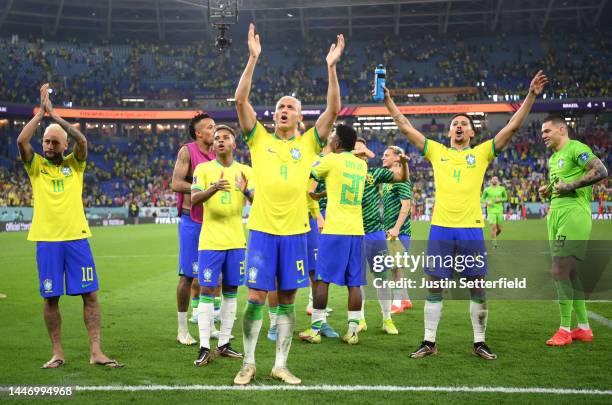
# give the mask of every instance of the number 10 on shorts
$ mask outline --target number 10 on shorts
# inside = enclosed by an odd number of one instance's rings
[[[93,271],[93,267],[81,267],[82,273],[82,282],[84,282],[93,281],[94,279]]]

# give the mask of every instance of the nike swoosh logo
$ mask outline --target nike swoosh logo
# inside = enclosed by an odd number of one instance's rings
[[[88,287],[94,283],[89,283],[87,284],[82,284],[82,286],[80,287],[84,288]]]
[[[266,150],[270,153],[276,153],[276,151],[271,148],[269,148]]]
[[[299,279],[297,280],[298,284],[304,283],[303,282],[307,279],[305,278],[301,278],[303,279]]]
[[[440,161],[443,162],[450,160],[447,158],[441,158]]]

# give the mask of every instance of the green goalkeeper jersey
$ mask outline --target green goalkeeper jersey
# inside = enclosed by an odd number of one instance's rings
[[[556,182],[561,179],[566,183],[570,183],[583,177],[586,172],[586,165],[593,159],[594,155],[592,151],[587,145],[575,140],[569,140],[562,149],[553,153],[549,160],[549,186],[551,190]],[[592,186],[585,186],[572,191],[559,194],[553,192],[551,196],[551,209],[580,206],[590,211],[590,204],[592,192]]]
[[[508,195],[504,186],[490,186],[485,188],[482,194],[481,201],[489,204],[487,210],[491,212],[496,211],[503,212],[503,203],[508,201]]]

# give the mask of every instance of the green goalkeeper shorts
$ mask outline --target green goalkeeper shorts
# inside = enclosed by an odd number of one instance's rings
[[[488,223],[492,225],[501,224],[503,219],[503,212],[498,210],[487,210],[487,219]]]
[[[584,208],[579,206],[574,207],[554,208],[549,211],[547,218],[548,237],[550,246],[551,253],[553,257],[563,257],[574,256],[578,259],[582,260],[585,258],[586,248],[590,235],[592,226],[592,221],[590,212]]]

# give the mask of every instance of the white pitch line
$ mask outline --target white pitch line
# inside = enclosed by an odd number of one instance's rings
[[[570,395],[612,395],[612,390],[557,388],[535,387],[490,387],[446,386],[389,386],[377,385],[373,386],[363,385],[350,386],[344,385],[300,385],[296,386],[284,385],[260,385],[238,386],[196,385],[142,385],[138,386],[110,385],[108,386],[75,386],[76,391],[124,391],[128,392],[143,391],[320,391],[335,392],[339,391],[352,392],[432,392],[491,393],[514,394],[547,394]]]
[[[592,311],[587,311],[588,317],[612,329],[612,320],[609,319],[603,316]]]

